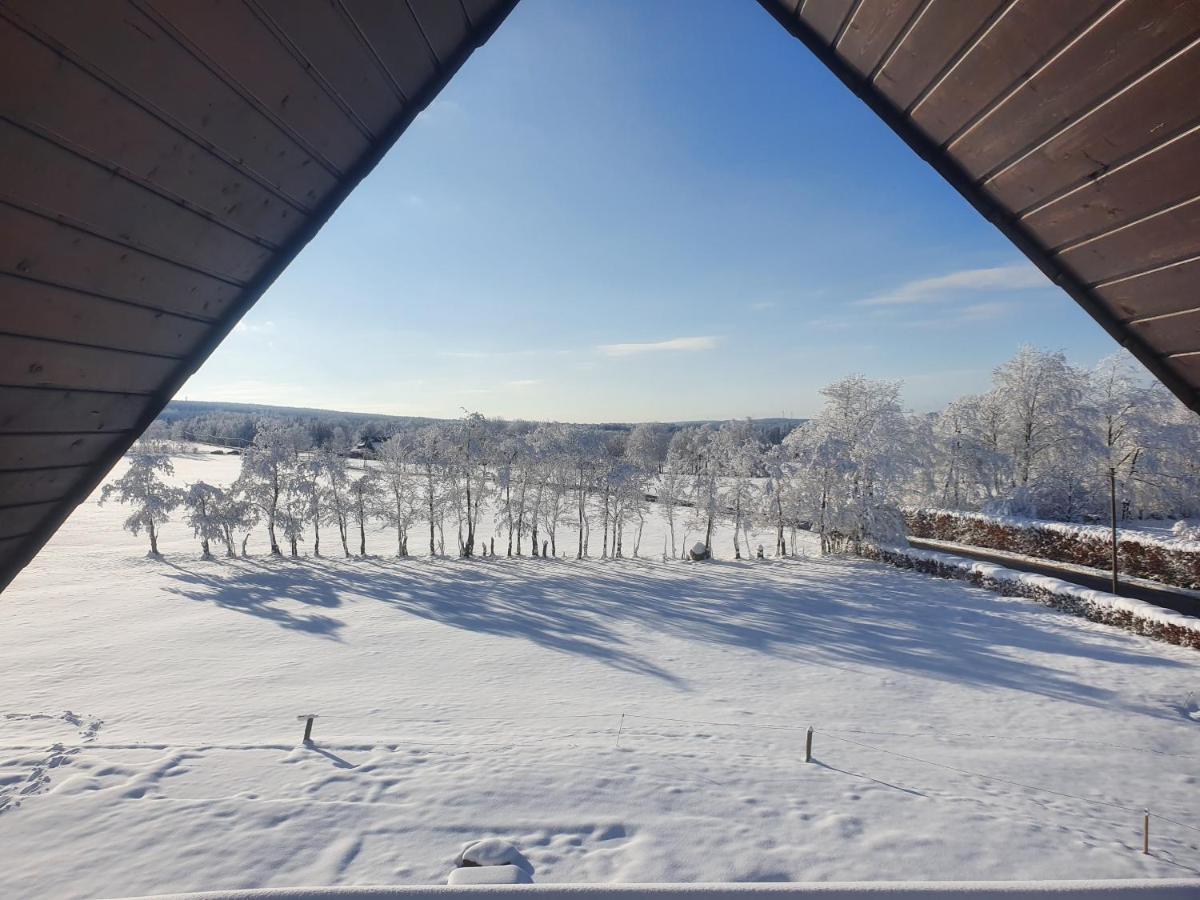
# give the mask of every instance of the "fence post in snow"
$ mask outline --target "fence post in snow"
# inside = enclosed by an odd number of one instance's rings
[[[623,712],[620,717],[619,729],[616,738],[615,747],[619,750],[621,737],[623,730],[623,726],[625,715]]]
[[[804,762],[808,763],[811,762],[812,756],[812,747],[814,730],[812,726],[809,726],[806,734]]]
[[[1149,854],[1149,834],[1150,818],[1149,809],[1144,809],[1143,830],[1143,853],[1147,855]]]
[[[297,717],[298,720],[306,721],[303,739],[303,743],[307,744],[311,742],[311,736],[314,718],[318,717],[314,714],[304,714]]]

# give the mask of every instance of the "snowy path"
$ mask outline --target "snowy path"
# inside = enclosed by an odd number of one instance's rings
[[[1174,877],[1200,875],[1200,716],[1200,655],[964,585],[857,561],[808,559],[699,564],[592,560],[247,560],[201,563],[176,525],[163,564],[139,558],[140,543],[113,529],[121,510],[86,506],[0,600],[0,844],[6,853],[2,896],[79,897],[207,888],[316,884],[441,883],[462,843],[492,834],[515,840],[533,862],[539,882]],[[1140,854],[1142,806],[1154,811],[1151,857]],[[303,747],[297,714],[317,712],[313,747]],[[814,764],[803,764],[804,730],[816,726]]]

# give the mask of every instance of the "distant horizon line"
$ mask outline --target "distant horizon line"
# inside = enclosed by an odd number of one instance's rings
[[[263,410],[296,413],[318,413],[366,418],[394,419],[412,421],[446,422],[455,420],[460,417],[385,413],[336,409],[321,407],[305,407],[267,403],[198,399],[171,399],[156,420],[169,410],[172,405],[196,405],[230,407],[246,411]],[[737,421],[795,423],[807,422],[812,416],[735,416],[681,419],[664,419],[584,421],[549,418],[544,419],[495,415],[488,415],[478,410],[473,410],[492,420],[519,422],[588,425],[593,426],[655,424],[682,426]]]

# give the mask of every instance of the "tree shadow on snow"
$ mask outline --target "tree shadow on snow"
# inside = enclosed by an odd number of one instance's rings
[[[713,562],[691,565],[633,561],[523,559],[477,561],[367,558],[348,560],[237,560],[227,574],[208,577],[176,567],[176,577],[188,584],[174,593],[272,620],[283,626],[333,638],[343,623],[320,614],[295,614],[280,598],[332,609],[345,598],[377,600],[403,613],[464,630],[525,640],[556,651],[584,656],[619,669],[658,678],[686,690],[686,681],[632,648],[628,635],[650,633],[743,649],[814,666],[854,670],[883,669],[992,690],[1015,690],[1102,708],[1121,702],[1111,691],[1079,681],[1062,658],[1080,657],[1120,664],[1180,666],[1181,662],[1133,643],[1127,634],[1087,623],[1025,601],[1003,599],[979,588],[859,561],[836,560]],[[1147,705],[1135,711],[1161,717],[1166,712]]]
[[[223,560],[224,565],[204,564],[210,571],[200,571],[186,568],[168,560],[163,561],[172,570],[165,575],[179,584],[165,588],[167,592],[189,600],[211,603],[216,606],[265,619],[285,628],[336,640],[344,622],[325,614],[295,610],[294,603],[333,609],[341,604],[341,600],[334,585],[325,579],[315,578],[307,567],[299,567],[293,561],[277,560],[267,563],[251,558],[240,558],[235,560]]]

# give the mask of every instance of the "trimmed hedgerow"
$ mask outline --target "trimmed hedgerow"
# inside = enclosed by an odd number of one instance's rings
[[[1111,538],[1107,529],[1058,523],[1002,518],[943,510],[918,509],[904,511],[910,537],[945,541],[986,548],[1101,569],[1107,569],[1111,563]],[[1166,541],[1124,532],[1118,532],[1119,565],[1126,574],[1188,589],[1200,589],[1200,549],[1192,542]]]
[[[1053,578],[1014,571],[1000,566],[911,548],[863,547],[862,556],[898,567],[944,578],[963,580],[1008,596],[1019,596],[1097,622],[1184,647],[1200,649],[1200,620],[1161,609],[1145,602],[1084,588]]]

